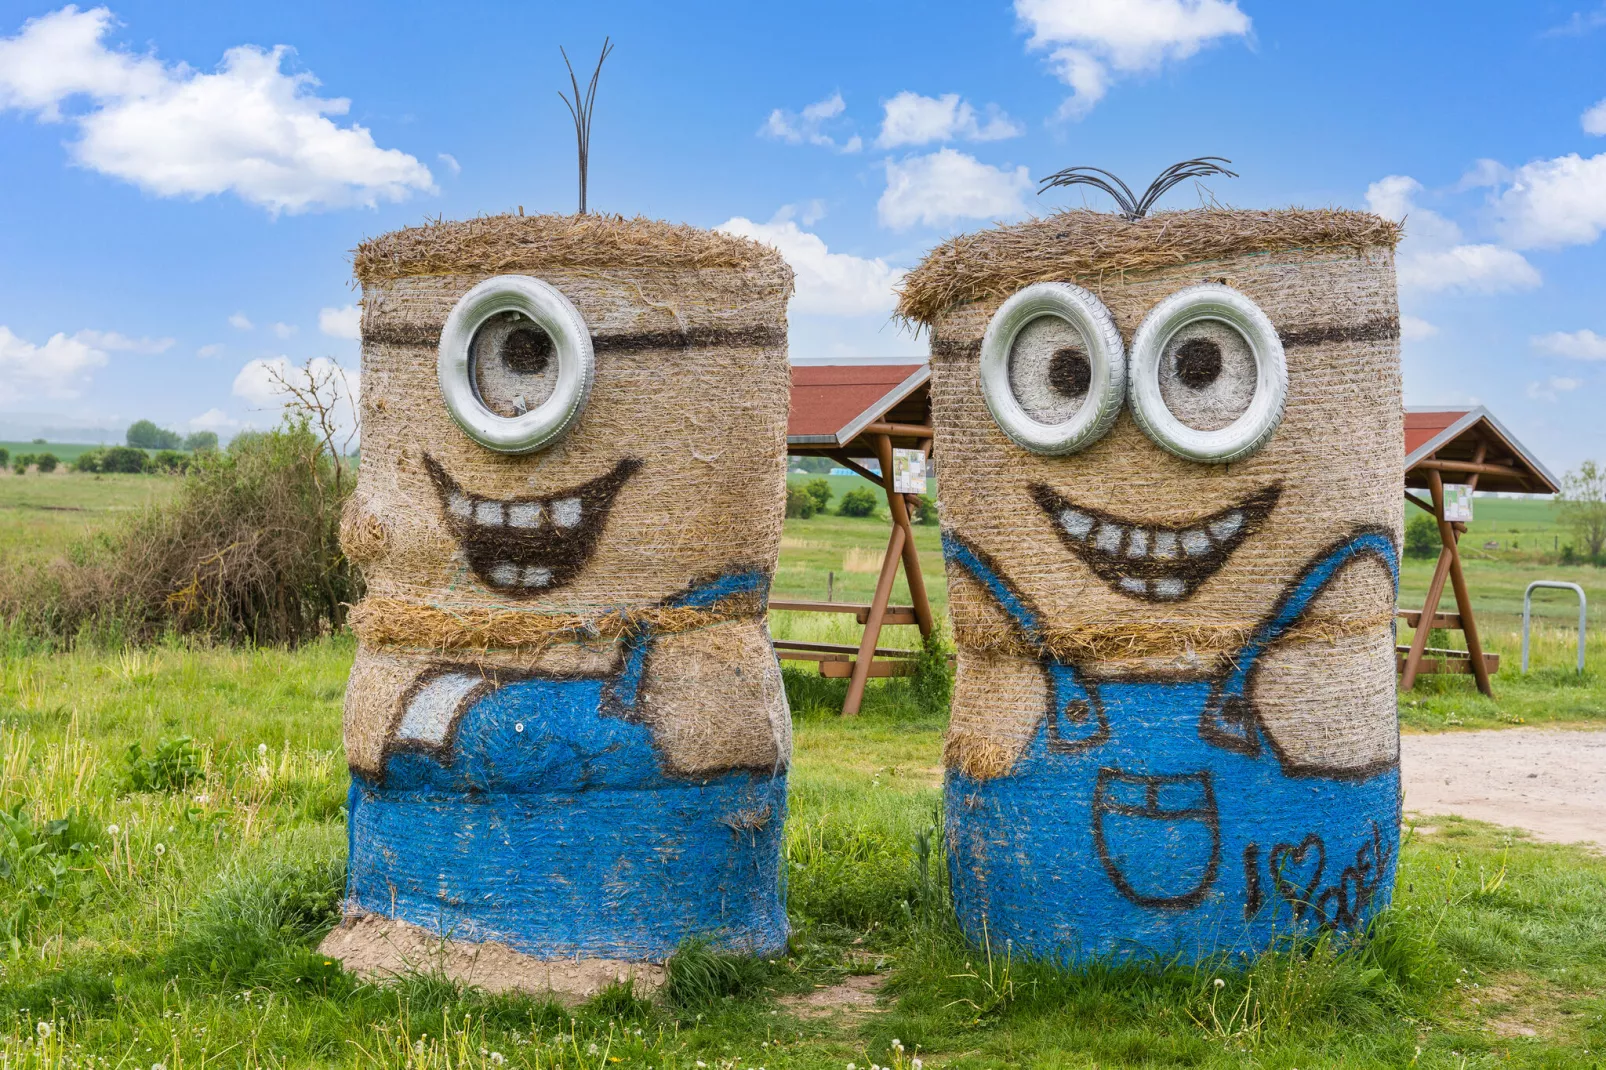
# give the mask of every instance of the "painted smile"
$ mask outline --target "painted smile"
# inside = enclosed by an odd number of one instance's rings
[[[1281,485],[1272,485],[1230,507],[1180,525],[1168,526],[1122,519],[1099,510],[1078,506],[1042,483],[1029,488],[1036,501],[1052,521],[1061,540],[1086,563],[1099,578],[1119,593],[1153,602],[1175,602],[1188,598],[1224,565],[1238,546],[1262,524],[1280,498]]]
[[[617,492],[645,462],[635,458],[624,458],[609,472],[582,485],[544,497],[492,499],[466,493],[435,459],[425,454],[424,461],[437,490],[449,526],[463,548],[471,569],[486,586],[503,593],[533,595],[563,587],[582,570],[595,550]]]

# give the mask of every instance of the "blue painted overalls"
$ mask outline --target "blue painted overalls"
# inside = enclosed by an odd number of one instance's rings
[[[687,938],[706,937],[725,950],[762,954],[783,950],[787,935],[780,858],[786,799],[786,769],[729,772],[702,780],[666,774],[647,727],[633,718],[654,636],[648,631],[626,641],[622,668],[608,676],[528,676],[493,685],[463,712],[445,746],[435,753],[391,750],[378,782],[354,774],[350,795],[350,896],[363,910],[394,916],[457,940],[502,942],[531,955],[662,960]],[[733,595],[763,593],[764,576],[745,572],[692,588],[666,604],[706,609]]]
[[[978,781],[950,768],[946,785],[946,823],[955,904],[963,929],[974,940],[1063,961],[1140,956],[1195,961],[1219,952],[1262,950],[1280,934],[1326,925],[1348,928],[1362,925],[1391,894],[1398,843],[1400,807],[1397,761],[1357,770],[1299,766],[1261,728],[1248,694],[1260,656],[1291,628],[1343,567],[1364,554],[1380,559],[1398,577],[1396,550],[1387,535],[1368,529],[1326,551],[1302,572],[1221,675],[1092,682],[1078,666],[1043,657],[1051,694],[1049,713],[1007,776]],[[1041,644],[1040,622],[1025,601],[962,540],[945,537],[946,559],[987,587],[1029,643]]]

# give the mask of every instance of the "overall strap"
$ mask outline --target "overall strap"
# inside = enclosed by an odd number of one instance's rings
[[[1397,594],[1399,579],[1399,566],[1397,552],[1392,539],[1380,529],[1368,528],[1350,536],[1321,554],[1284,592],[1270,613],[1259,625],[1237,656],[1235,667],[1223,683],[1223,692],[1228,695],[1242,695],[1247,685],[1248,678],[1260,656],[1299,622],[1311,605],[1347,565],[1362,557],[1373,557],[1388,569]]]
[[[1043,641],[1041,623],[1036,612],[1027,602],[991,564],[981,552],[972,547],[959,535],[946,530],[941,534],[945,563],[964,571],[985,588],[1017,629],[1027,643],[1040,649]]]
[[[763,571],[750,570],[723,574],[710,580],[695,583],[658,603],[666,609],[712,610],[727,600],[755,596],[760,600],[760,613],[768,592],[768,577]],[[607,689],[610,700],[623,708],[634,706],[644,673],[647,659],[659,631],[649,621],[645,623],[626,640],[626,650],[623,669]]]

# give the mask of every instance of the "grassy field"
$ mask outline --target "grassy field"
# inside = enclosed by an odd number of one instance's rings
[[[145,475],[88,475],[61,470],[48,474],[30,473],[19,477],[8,468],[0,470],[0,568],[8,560],[62,552],[70,542],[105,526],[119,516],[170,497],[178,485],[176,477]]]
[[[789,670],[796,734],[786,846],[793,943],[789,957],[766,963],[733,962],[690,951],[675,960],[668,995],[651,1004],[615,989],[579,1009],[461,990],[432,977],[381,987],[359,983],[313,950],[337,913],[345,855],[340,706],[353,648],[343,636],[291,651],[206,648],[175,641],[143,649],[51,652],[18,635],[0,637],[0,1067],[567,1067],[684,1070],[869,1066],[1034,1067],[1586,1067],[1606,1064],[1606,858],[1452,818],[1406,836],[1394,908],[1356,946],[1305,945],[1245,967],[1062,970],[966,946],[950,921],[940,834],[941,737],[947,712],[926,708],[908,680],[873,682],[863,717],[836,717],[846,683]],[[1596,674],[1574,679],[1560,626],[1542,631],[1538,673],[1522,679],[1503,622],[1527,578],[1575,573],[1594,594],[1596,569],[1558,570],[1491,555],[1468,564],[1492,647],[1507,655],[1493,703],[1474,695],[1468,678],[1433,680],[1401,701],[1406,724],[1417,729],[1602,719],[1606,705]],[[160,477],[0,477],[0,550],[39,554],[176,484]],[[867,600],[888,529],[885,520],[823,516],[788,523],[777,594],[821,599],[830,572],[837,600]],[[852,617],[776,613],[776,635],[853,641]],[[935,602],[944,602],[936,527],[915,529]],[[799,1001],[874,989],[877,1002],[817,1016]],[[40,509],[27,502],[82,508],[59,526],[11,527]],[[1409,564],[1405,589],[1425,584],[1426,565]],[[884,642],[913,646],[914,628],[898,628]]]
[[[20,455],[30,454],[52,453],[64,464],[74,461],[87,450],[105,448],[99,445],[79,443],[46,443],[11,441],[0,441],[0,448],[5,448],[13,459]]]
[[[688,953],[674,964],[668,997],[650,1005],[616,989],[577,1009],[461,991],[430,977],[384,988],[358,983],[312,950],[335,915],[345,851],[339,705],[352,651],[347,640],[331,640],[298,651],[159,648],[47,655],[13,642],[0,675],[0,944],[0,1065],[11,1067],[298,1066],[778,1068],[868,1066],[1035,1067],[1599,1066],[1606,1031],[1606,860],[1451,819],[1407,838],[1395,907],[1357,947],[1307,946],[1245,968],[1096,969],[1075,974],[966,947],[948,919],[938,826],[941,714],[921,711],[902,680],[874,686],[864,717],[847,723],[829,712],[837,692],[814,676],[792,678],[798,732],[786,850],[794,943],[789,957],[755,965]],[[875,1006],[818,1018],[800,1011],[795,997],[835,989],[854,974],[882,987]]]

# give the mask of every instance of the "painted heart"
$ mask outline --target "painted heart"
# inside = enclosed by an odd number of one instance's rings
[[[1279,894],[1293,906],[1295,920],[1301,919],[1316,902],[1316,895],[1325,867],[1325,845],[1317,834],[1310,832],[1298,846],[1284,843],[1273,846],[1269,858],[1269,868]]]

